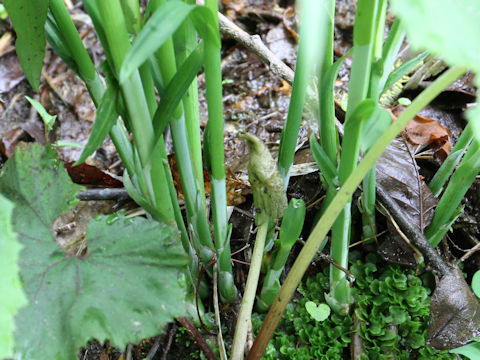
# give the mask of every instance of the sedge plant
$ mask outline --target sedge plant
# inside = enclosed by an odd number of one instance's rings
[[[52,0],[44,7],[46,37],[54,49],[85,83],[97,108],[97,117],[88,143],[79,160],[81,162],[101,145],[105,136],[109,133],[125,166],[124,183],[130,195],[155,219],[176,225],[180,232],[184,248],[193,260],[188,274],[191,293],[195,290],[199,276],[198,264],[202,263],[211,274],[208,264],[213,260],[218,261],[220,294],[225,301],[236,299],[236,290],[233,280],[228,233],[224,159],[220,48],[216,1],[207,0],[205,6],[197,6],[194,1],[173,1],[153,0],[149,2],[145,16],[141,16],[139,2],[135,0],[84,1],[84,6],[91,18],[107,58],[101,67],[107,83],[106,89],[82,42],[62,0]],[[203,65],[205,70],[209,120],[206,128],[204,157],[212,184],[212,203],[213,235],[210,230],[209,215],[205,198],[198,107],[198,98],[195,77]],[[167,158],[164,135],[167,125],[170,128],[185,201],[188,224],[184,223]],[[29,26],[21,16],[21,2],[6,1],[6,5],[18,34]],[[40,74],[23,59],[31,54],[22,55],[21,43],[18,47],[27,77],[35,88]],[[129,134],[133,135],[133,144],[129,138]],[[156,94],[160,95],[159,103]]]

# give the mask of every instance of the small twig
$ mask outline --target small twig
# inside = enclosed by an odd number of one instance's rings
[[[125,189],[119,188],[105,188],[101,189],[89,189],[85,191],[77,193],[77,198],[82,201],[101,200],[126,201],[130,199],[130,197]]]
[[[462,262],[469,258],[472,254],[479,250],[480,250],[480,242],[473,247],[465,254],[456,262],[457,265]]]
[[[270,67],[271,71],[291,84],[292,84],[294,76],[293,70],[275,56],[275,54],[263,43],[258,35],[250,35],[235,24],[222,14],[218,13],[220,29],[221,32],[231,37],[235,40],[241,43],[248,49],[257,55]]]
[[[403,232],[393,217],[389,212],[383,205],[382,203],[379,203],[379,210],[380,208],[382,214],[387,217],[396,230],[398,235],[399,235],[416,255],[415,258],[418,263],[422,263],[424,261],[423,256],[423,255],[411,242],[408,238]]]
[[[173,339],[177,331],[177,327],[175,323],[172,323],[171,327],[168,333],[168,340],[166,345],[164,349],[163,350],[162,360],[167,360],[167,356],[173,342]]]
[[[249,264],[248,262],[236,259],[232,259],[232,262],[235,262],[243,265],[250,266],[250,262]]]
[[[126,360],[133,360],[132,352],[132,348],[133,346],[130,342],[127,346],[126,355]]]
[[[215,320],[217,328],[217,339],[220,355],[221,360],[227,360],[227,356],[221,328],[221,320],[219,307],[218,302],[218,266],[216,262],[213,266],[213,301],[215,317]]]
[[[368,241],[373,240],[378,240],[376,239],[387,232],[386,230],[385,230],[381,232],[365,238],[361,240],[356,242],[349,245],[349,248],[352,248]]]
[[[351,280],[355,280],[355,275],[350,272],[346,269],[337,263],[329,256],[325,254],[320,251],[316,252],[320,259],[334,266],[341,271],[348,275]],[[300,239],[297,241],[299,242],[303,245],[305,245],[305,241],[304,241]]]
[[[159,336],[157,336],[153,345],[148,353],[146,357],[146,359],[152,360],[157,352],[160,346],[160,344],[162,337],[160,334]]]
[[[209,346],[195,327],[188,319],[184,317],[176,318],[176,320],[189,332],[196,342],[208,360],[217,360],[217,359],[211,348]]]

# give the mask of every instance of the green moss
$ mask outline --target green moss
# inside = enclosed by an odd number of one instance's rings
[[[393,357],[397,360],[418,359],[424,360],[431,359],[444,360],[456,358],[447,351],[438,351],[426,346],[430,301],[428,288],[423,286],[421,279],[415,275],[413,270],[396,265],[388,265],[383,262],[377,266],[378,258],[373,255],[367,255],[367,263],[357,259],[351,263],[351,272],[357,277],[353,292],[355,299],[354,316],[341,317],[333,313],[325,322],[317,322],[306,312],[305,305],[306,301],[313,301],[318,304],[324,302],[324,293],[328,291],[328,275],[321,273],[307,279],[298,290],[304,296],[290,303],[280,324],[268,346],[262,359],[306,360],[311,359],[350,359],[350,345],[352,334],[356,329],[359,333],[365,352],[359,359],[378,360],[389,359]],[[263,316],[256,315],[254,319],[254,332],[258,332]],[[354,325],[354,317],[358,318]]]

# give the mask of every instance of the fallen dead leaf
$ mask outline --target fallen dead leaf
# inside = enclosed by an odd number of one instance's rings
[[[71,163],[67,163],[66,166],[67,171],[74,182],[78,184],[87,185],[105,186],[112,187],[123,187],[123,182],[117,179],[111,175],[106,172],[101,170],[94,166],[90,165],[84,163],[77,166],[73,166],[73,162]]]
[[[467,284],[460,269],[456,268],[449,274],[440,279],[431,299],[431,317],[432,321],[428,330],[428,345],[440,350],[457,348],[471,341],[472,337],[480,337],[480,305]]]
[[[420,115],[418,115],[409,122],[405,128],[404,133],[408,141],[412,144],[417,145],[430,146],[433,150],[436,156],[443,160],[450,154],[451,148],[451,135],[450,131],[437,121]],[[392,112],[394,116],[398,116],[402,112],[404,108],[402,105],[393,109]]]

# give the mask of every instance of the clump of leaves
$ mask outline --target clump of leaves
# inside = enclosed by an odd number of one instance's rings
[[[379,360],[384,359],[455,359],[455,355],[426,346],[427,333],[430,310],[430,289],[424,286],[421,279],[415,275],[413,269],[407,269],[399,265],[381,265],[379,256],[368,254],[365,262],[358,259],[352,261],[351,272],[357,277],[353,293],[355,298],[355,315],[359,321],[356,329],[353,316],[338,317],[335,313],[322,322],[317,321],[308,312],[304,304],[312,301],[318,305],[325,301],[323,294],[329,290],[328,269],[309,278],[298,289],[303,297],[295,300],[288,305],[281,323],[270,342],[262,359],[293,359],[297,360],[318,359],[344,359],[350,357],[350,345],[353,332],[358,331],[361,339],[364,352],[359,359]],[[253,320],[254,332],[258,332],[261,325],[261,315],[254,315]]]

